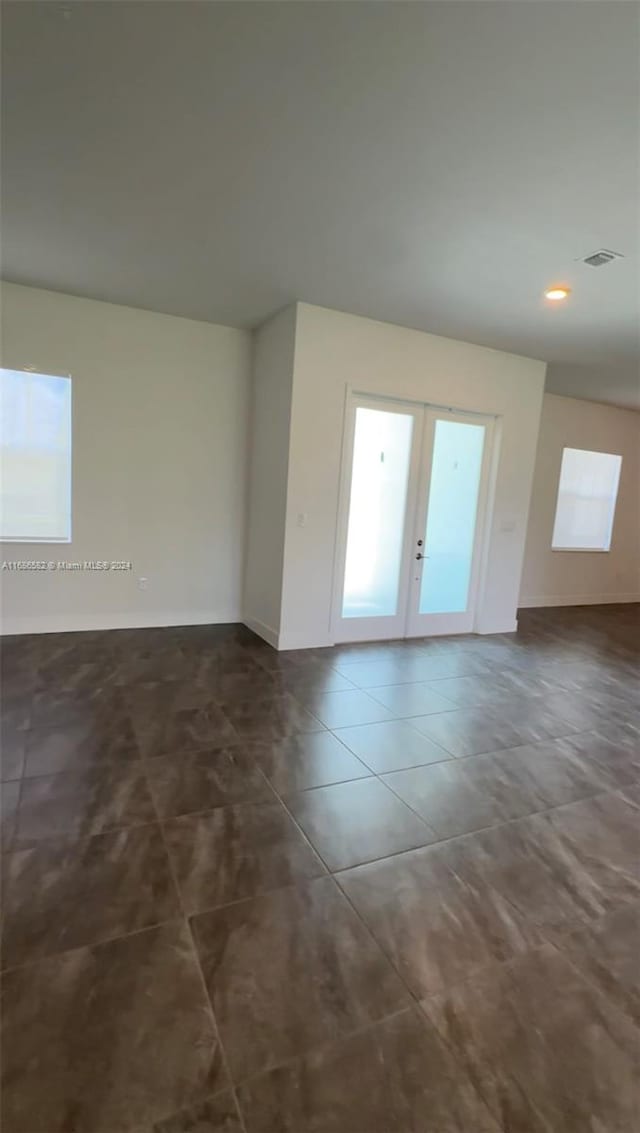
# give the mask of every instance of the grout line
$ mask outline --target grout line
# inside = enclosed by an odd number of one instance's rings
[[[475,759],[480,755],[497,755],[518,749],[508,748],[474,755],[449,758],[378,773],[361,761],[371,774],[351,779],[335,781],[301,789],[281,795],[259,765],[256,768],[278,801],[282,803],[316,856],[325,864],[321,856],[292,814],[285,802],[286,798],[299,794],[305,794],[348,783],[356,783],[373,778],[377,779],[395,795],[403,805],[418,817],[428,830],[437,836],[432,842],[397,851],[345,867],[333,872],[342,872],[347,869],[356,868],[415,850],[441,844],[519,822],[531,817],[548,813],[594,798],[624,791],[625,787],[610,785],[568,801],[539,808],[474,829],[440,837],[436,829],[386,782],[386,777],[405,771],[416,770],[449,763],[463,766],[466,761]],[[23,846],[10,845],[2,850],[2,856],[34,850],[43,844],[68,839],[79,842],[149,826],[207,815],[228,807],[236,807],[270,805],[270,799],[265,796],[235,801],[226,801],[199,811],[190,811],[175,815],[168,815],[144,822],[138,822],[122,826],[116,826],[91,834],[76,833],[68,831],[57,832],[39,839],[34,839],[35,845]],[[516,746],[544,746],[570,737],[557,737],[557,740],[543,740],[532,744]],[[156,800],[148,779],[147,784],[155,812],[158,815]],[[588,734],[591,730],[586,733],[571,733],[572,736]],[[141,763],[146,775],[145,759]],[[21,779],[12,781],[22,783]],[[332,872],[327,866],[328,873]]]
[[[346,782],[356,783],[373,779],[378,780],[384,788],[385,786],[379,775],[374,772],[369,776],[362,776],[357,779],[323,785],[292,793],[286,796],[280,794],[273,785],[269,783],[277,798],[302,835],[313,851],[319,858],[331,877],[342,870],[332,870],[318,849],[306,833],[288,805],[286,799],[294,794],[310,794],[315,791],[323,790],[328,787],[341,786]],[[391,791],[419,820],[428,832],[435,833],[422,817],[397,796],[395,791]],[[433,843],[425,843],[418,846],[409,847],[385,856],[390,857],[416,849],[420,849]],[[342,868],[356,868],[356,865]],[[370,864],[366,861],[358,864]],[[385,860],[381,858],[371,860]]]
[[[572,933],[588,930],[595,927],[606,918],[624,911],[630,911],[635,908],[636,915],[640,910],[640,902],[637,899],[622,903],[604,912],[590,921],[573,920],[556,932],[555,937],[549,935],[549,926],[544,926],[539,930],[544,943],[541,947],[550,947],[562,957],[591,989],[596,992],[598,998],[607,1002],[608,1006],[637,1026],[637,1019],[635,1014],[607,995],[592,977],[588,966],[581,967],[577,959],[566,950],[567,937]]]
[[[369,926],[344,890],[334,872],[330,870],[326,862],[312,844],[304,831],[286,804],[286,800],[277,794],[274,789],[275,793],[283,807],[303,837],[309,844],[327,870],[327,875],[331,880],[339,894],[343,897],[362,926],[377,951],[385,958],[414,1003],[420,1002],[402,975],[394,962],[377,939]],[[376,1026],[387,1016],[373,1022],[370,1026]],[[399,1010],[406,1010],[411,1004],[404,1008]],[[401,1013],[397,1011],[393,1015]]]
[[[172,878],[187,934],[189,938],[197,972],[199,977],[206,1004],[209,1006],[210,1020],[219,1049],[226,1076],[238,1115],[243,1133],[247,1133],[244,1117],[240,1107],[235,1085],[235,1081],[232,1075],[228,1059],[216,1018],[201,962],[200,954],[197,946],[189,916],[186,910],[170,850],[165,835],[164,827],[156,806],[154,798],[153,803],[156,813],[161,837],[167,858],[169,871]]]
[[[12,845],[2,849],[0,856],[4,857],[13,854],[35,851],[41,846],[46,846],[53,842],[70,841],[76,844],[98,838],[125,833],[129,831],[157,825],[157,819],[153,818],[146,821],[136,822],[125,825],[113,826],[91,833],[75,832],[71,830],[60,831],[37,838],[32,838],[29,845]],[[14,835],[12,841],[16,840]]]
[[[242,1087],[272,1073],[295,1066],[306,1057],[313,1053],[331,1049],[339,1044],[361,1035],[365,1035],[390,1021],[410,1012],[415,1012],[417,1006],[410,1001],[397,1009],[379,1018],[308,1047],[297,1054],[289,1056],[276,1064],[254,1072],[242,1078],[238,1085]],[[420,1012],[423,1021],[433,1026],[424,1016],[424,1012]],[[403,1131],[389,1130],[384,1133],[403,1133]],[[360,1130],[349,1130],[348,1133],[361,1133]],[[296,1129],[293,1133],[304,1133],[304,1130]],[[322,1129],[318,1133],[325,1133]]]
[[[331,871],[318,850],[310,843],[320,859],[326,867],[332,880],[343,897],[346,901],[361,924],[372,942],[376,948],[385,958],[397,976],[399,980],[407,992],[411,1000],[417,1007],[423,1019],[428,1025],[434,1029],[440,1039],[444,1041],[438,1030],[426,1015],[421,1005],[422,1000],[426,996],[420,996],[414,991],[397,966],[394,960],[374,933],[367,922],[353,902],[341,883],[340,875],[349,872],[353,869],[357,869],[361,865],[369,865],[376,861],[384,861],[423,849],[427,849],[448,842],[457,840],[462,837],[469,837],[477,831],[473,831],[463,835],[457,835],[418,847],[411,847],[405,850],[376,859],[345,868],[341,870]],[[493,891],[521,917],[535,930],[538,926],[525,915],[514,902],[507,898],[491,884],[487,882],[488,887]],[[300,826],[295,817],[288,808],[285,798],[279,795],[271,783],[270,784],[279,800],[304,838],[309,841],[304,831]],[[463,877],[461,877],[451,866],[451,871],[454,876],[466,886],[470,883]],[[456,1064],[461,1065],[455,1053],[449,1046],[445,1040],[445,1046],[449,1049]],[[425,825],[427,829],[432,830],[420,815],[416,815]],[[492,1111],[480,1093],[483,1102],[491,1114],[493,1115]],[[606,791],[601,794],[607,794],[611,792]],[[379,779],[379,775],[372,776]],[[486,829],[492,829],[495,827],[487,827]],[[506,823],[502,823],[498,825],[506,825]],[[573,805],[571,803],[562,805]],[[399,801],[404,803],[404,799]],[[518,819],[508,821],[518,821]],[[382,1022],[382,1019],[376,1022]]]
[[[423,713],[416,716],[398,717],[394,716],[381,720],[362,721],[356,724],[326,726],[325,730],[330,731],[334,734],[341,732],[345,732],[364,727],[371,727],[392,724],[405,723],[419,734],[426,738],[425,734],[415,727],[411,721],[423,718],[426,716],[445,714],[440,712],[434,713]],[[434,741],[430,741],[438,746],[442,746]],[[455,705],[451,709],[456,710]]]
[[[537,811],[533,811],[517,817],[503,820],[494,824],[440,838],[436,841],[419,846],[397,851],[379,858],[372,859],[336,870],[334,874],[345,873],[352,869],[357,869],[384,861],[390,858],[427,849],[433,849],[461,839],[469,839],[478,834],[499,829],[522,822],[530,818],[551,813],[593,799],[620,793],[625,788],[608,788],[586,796]]]
[[[314,845],[290,809],[285,798],[276,789],[269,779],[267,782],[276,800],[282,807],[296,828],[303,840],[323,867],[326,873],[321,876],[331,876],[331,871],[324,859],[318,850]],[[299,881],[291,884],[300,884],[305,882]],[[308,881],[315,880],[315,879],[309,877]],[[297,793],[307,793],[305,792],[294,792]],[[287,886],[277,888],[287,888]],[[319,788],[310,788],[313,790]]]
[[[373,931],[340,883],[334,875],[333,880],[339,892],[347,903],[377,949],[393,970],[411,999],[407,1006],[420,1008],[421,997],[415,992],[401,972],[395,961],[376,936]]]
[[[508,1127],[502,1124],[505,1117],[502,1106],[496,1103],[486,1086],[485,1078],[481,1074],[479,1082],[464,1058],[464,1052],[457,1050],[447,1035],[442,1032],[435,1022],[431,1020],[421,1001],[418,1008],[424,1019],[433,1030],[442,1044],[448,1052],[454,1064],[458,1069],[462,1078],[466,1080],[482,1104],[495,1125],[495,1133],[508,1133]],[[538,1106],[528,1097],[528,1104],[539,1120],[541,1133],[554,1133],[540,1114]],[[520,1089],[520,1083],[511,1071],[505,1071],[506,1077],[509,1083]],[[471,976],[468,980],[461,981],[454,986],[458,988],[463,984],[471,981],[475,978]],[[511,960],[497,962],[502,968],[507,967]],[[536,950],[532,948],[526,954]]]
[[[426,844],[434,844],[440,840],[439,833],[430,822],[391,786],[384,777],[377,776],[378,780],[397,798],[400,803],[419,819],[426,828],[428,832],[434,835],[434,842]],[[386,776],[394,773],[385,773]]]
[[[148,924],[135,929],[98,939],[45,953],[19,964],[14,964],[0,969],[2,975],[31,968],[38,965],[72,953],[94,948],[128,939],[135,936],[174,924],[177,925],[182,923],[181,915],[176,916]]]

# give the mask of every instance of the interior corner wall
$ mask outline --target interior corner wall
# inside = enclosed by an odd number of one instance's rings
[[[529,505],[546,368],[545,363],[298,302],[292,402],[279,648],[302,648],[332,644],[331,609],[345,403],[348,390],[494,415],[498,418],[499,448],[488,536],[485,573],[477,614],[476,631],[486,633],[511,631],[515,626]],[[307,518],[301,527],[296,519],[301,513]]]
[[[3,366],[72,377],[72,542],[64,544],[2,543],[2,561],[132,561],[131,571],[3,571],[1,576],[3,633],[21,633],[239,621],[241,607],[251,341],[249,332],[11,284],[2,284]]]
[[[640,412],[546,393],[543,405],[524,561],[520,603],[522,607],[591,604],[614,602],[640,601]],[[606,452],[623,456],[610,552],[552,551],[551,546],[563,447]]]
[[[279,312],[254,332],[251,412],[249,493],[247,531],[247,549],[244,582],[243,619],[246,624],[271,644],[277,647],[280,632],[290,434],[290,421],[296,326],[296,305]]]

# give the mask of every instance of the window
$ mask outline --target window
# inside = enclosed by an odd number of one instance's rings
[[[553,550],[609,551],[610,546],[622,459],[620,455],[564,448],[562,460],[552,544]]]
[[[69,542],[71,538],[71,378],[0,368],[0,539],[21,542]]]

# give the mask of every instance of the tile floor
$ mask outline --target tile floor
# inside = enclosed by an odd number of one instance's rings
[[[387,643],[278,654],[241,626],[195,627],[5,639],[2,652],[3,968],[3,1132],[16,1133],[637,1133],[640,1123],[637,1064],[640,1047],[640,742],[638,609],[611,607],[522,612],[518,634]]]

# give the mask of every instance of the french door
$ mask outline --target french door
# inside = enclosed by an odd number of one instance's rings
[[[471,631],[473,627],[486,515],[493,418],[364,396],[353,397],[348,408],[336,566],[333,630],[336,641],[374,640]]]

